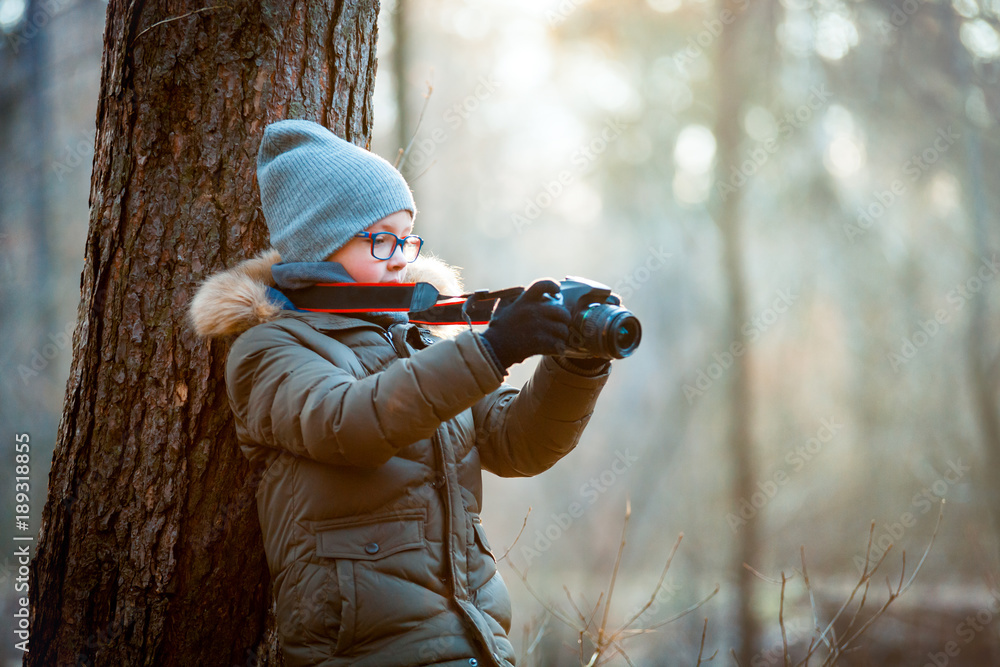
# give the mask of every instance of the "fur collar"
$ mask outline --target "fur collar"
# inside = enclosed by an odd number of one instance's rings
[[[189,305],[188,320],[199,337],[210,338],[239,334],[256,325],[277,319],[282,311],[281,307],[267,298],[267,288],[276,286],[271,274],[272,265],[281,261],[277,251],[269,248],[253,258],[242,262],[230,269],[215,274],[201,283]],[[429,282],[443,294],[453,295],[462,294],[464,290],[458,269],[434,257],[421,256],[407,268],[407,280],[413,282]],[[453,335],[466,327],[431,327],[437,335]]]

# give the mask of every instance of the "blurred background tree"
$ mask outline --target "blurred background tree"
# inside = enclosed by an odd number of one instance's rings
[[[914,587],[873,630],[857,664],[923,664],[954,640],[961,664],[1000,664],[1000,635],[989,578],[997,570],[1000,499],[997,266],[1000,154],[1000,3],[996,0],[793,0],[719,3],[693,0],[431,0],[401,4],[382,3],[372,149],[391,160],[413,139],[403,169],[417,193],[419,230],[435,253],[462,267],[469,288],[499,288],[544,276],[583,275],[613,285],[644,323],[644,342],[635,356],[615,364],[613,376],[584,440],[569,460],[538,480],[487,480],[484,518],[502,553],[532,507],[524,533],[509,554],[542,594],[564,601],[563,585],[595,602],[617,553],[625,497],[632,498],[632,525],[614,601],[621,616],[645,602],[677,533],[686,533],[663,594],[643,618],[649,626],[703,597],[719,580],[723,591],[700,612],[710,620],[706,646],[780,665],[777,586],[744,578],[740,560],[771,576],[797,567],[804,543],[819,606],[839,604],[858,575],[872,519],[876,552],[894,544],[885,565],[897,575],[904,547],[909,569],[932,533],[938,498],[949,499],[938,541]],[[32,76],[27,44],[12,45],[33,26],[20,0],[0,0],[4,45],[0,52],[0,249],[2,325],[6,335],[0,403],[6,432],[30,431],[34,442],[52,442],[68,368],[68,351],[51,341],[75,321],[91,156],[67,173],[57,168],[93,130],[100,56],[101,3],[69,0],[35,33],[44,72]],[[633,642],[635,664],[695,664],[702,618],[695,615]],[[574,638],[550,621],[528,664],[575,664]],[[813,624],[801,588],[791,585],[785,599],[790,643],[802,647]],[[510,575],[517,623],[541,622],[541,608]],[[31,90],[43,81],[48,121],[31,111]],[[42,121],[51,125],[40,148],[31,135]],[[530,362],[511,376],[515,383],[527,378]],[[33,269],[47,251],[51,271]]]

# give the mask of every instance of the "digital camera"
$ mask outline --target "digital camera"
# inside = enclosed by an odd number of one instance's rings
[[[568,310],[571,316],[569,346],[563,356],[579,358],[599,357],[610,359],[620,359],[630,356],[638,347],[641,337],[641,327],[638,318],[631,312],[620,305],[620,299],[611,293],[611,288],[603,284],[583,278],[569,276],[559,283],[561,292],[551,298],[560,303]]]

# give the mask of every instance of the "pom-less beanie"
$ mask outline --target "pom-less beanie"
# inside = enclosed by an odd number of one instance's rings
[[[337,136],[320,124],[303,120],[283,120],[267,126],[257,155],[257,172],[262,208],[272,245],[280,254],[283,262],[307,262],[322,261],[376,221],[404,209],[415,216],[416,210],[412,194],[402,175],[386,160]]]

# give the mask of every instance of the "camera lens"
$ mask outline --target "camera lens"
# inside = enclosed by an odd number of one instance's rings
[[[624,358],[632,354],[637,347],[641,338],[641,327],[637,318],[628,310],[619,306],[608,304],[592,304],[581,313],[577,329],[579,334],[577,348],[594,355],[606,358]]]
[[[641,336],[641,327],[638,319],[627,310],[617,316],[612,324],[613,329],[612,344],[616,358],[624,358],[632,354],[638,346]]]

